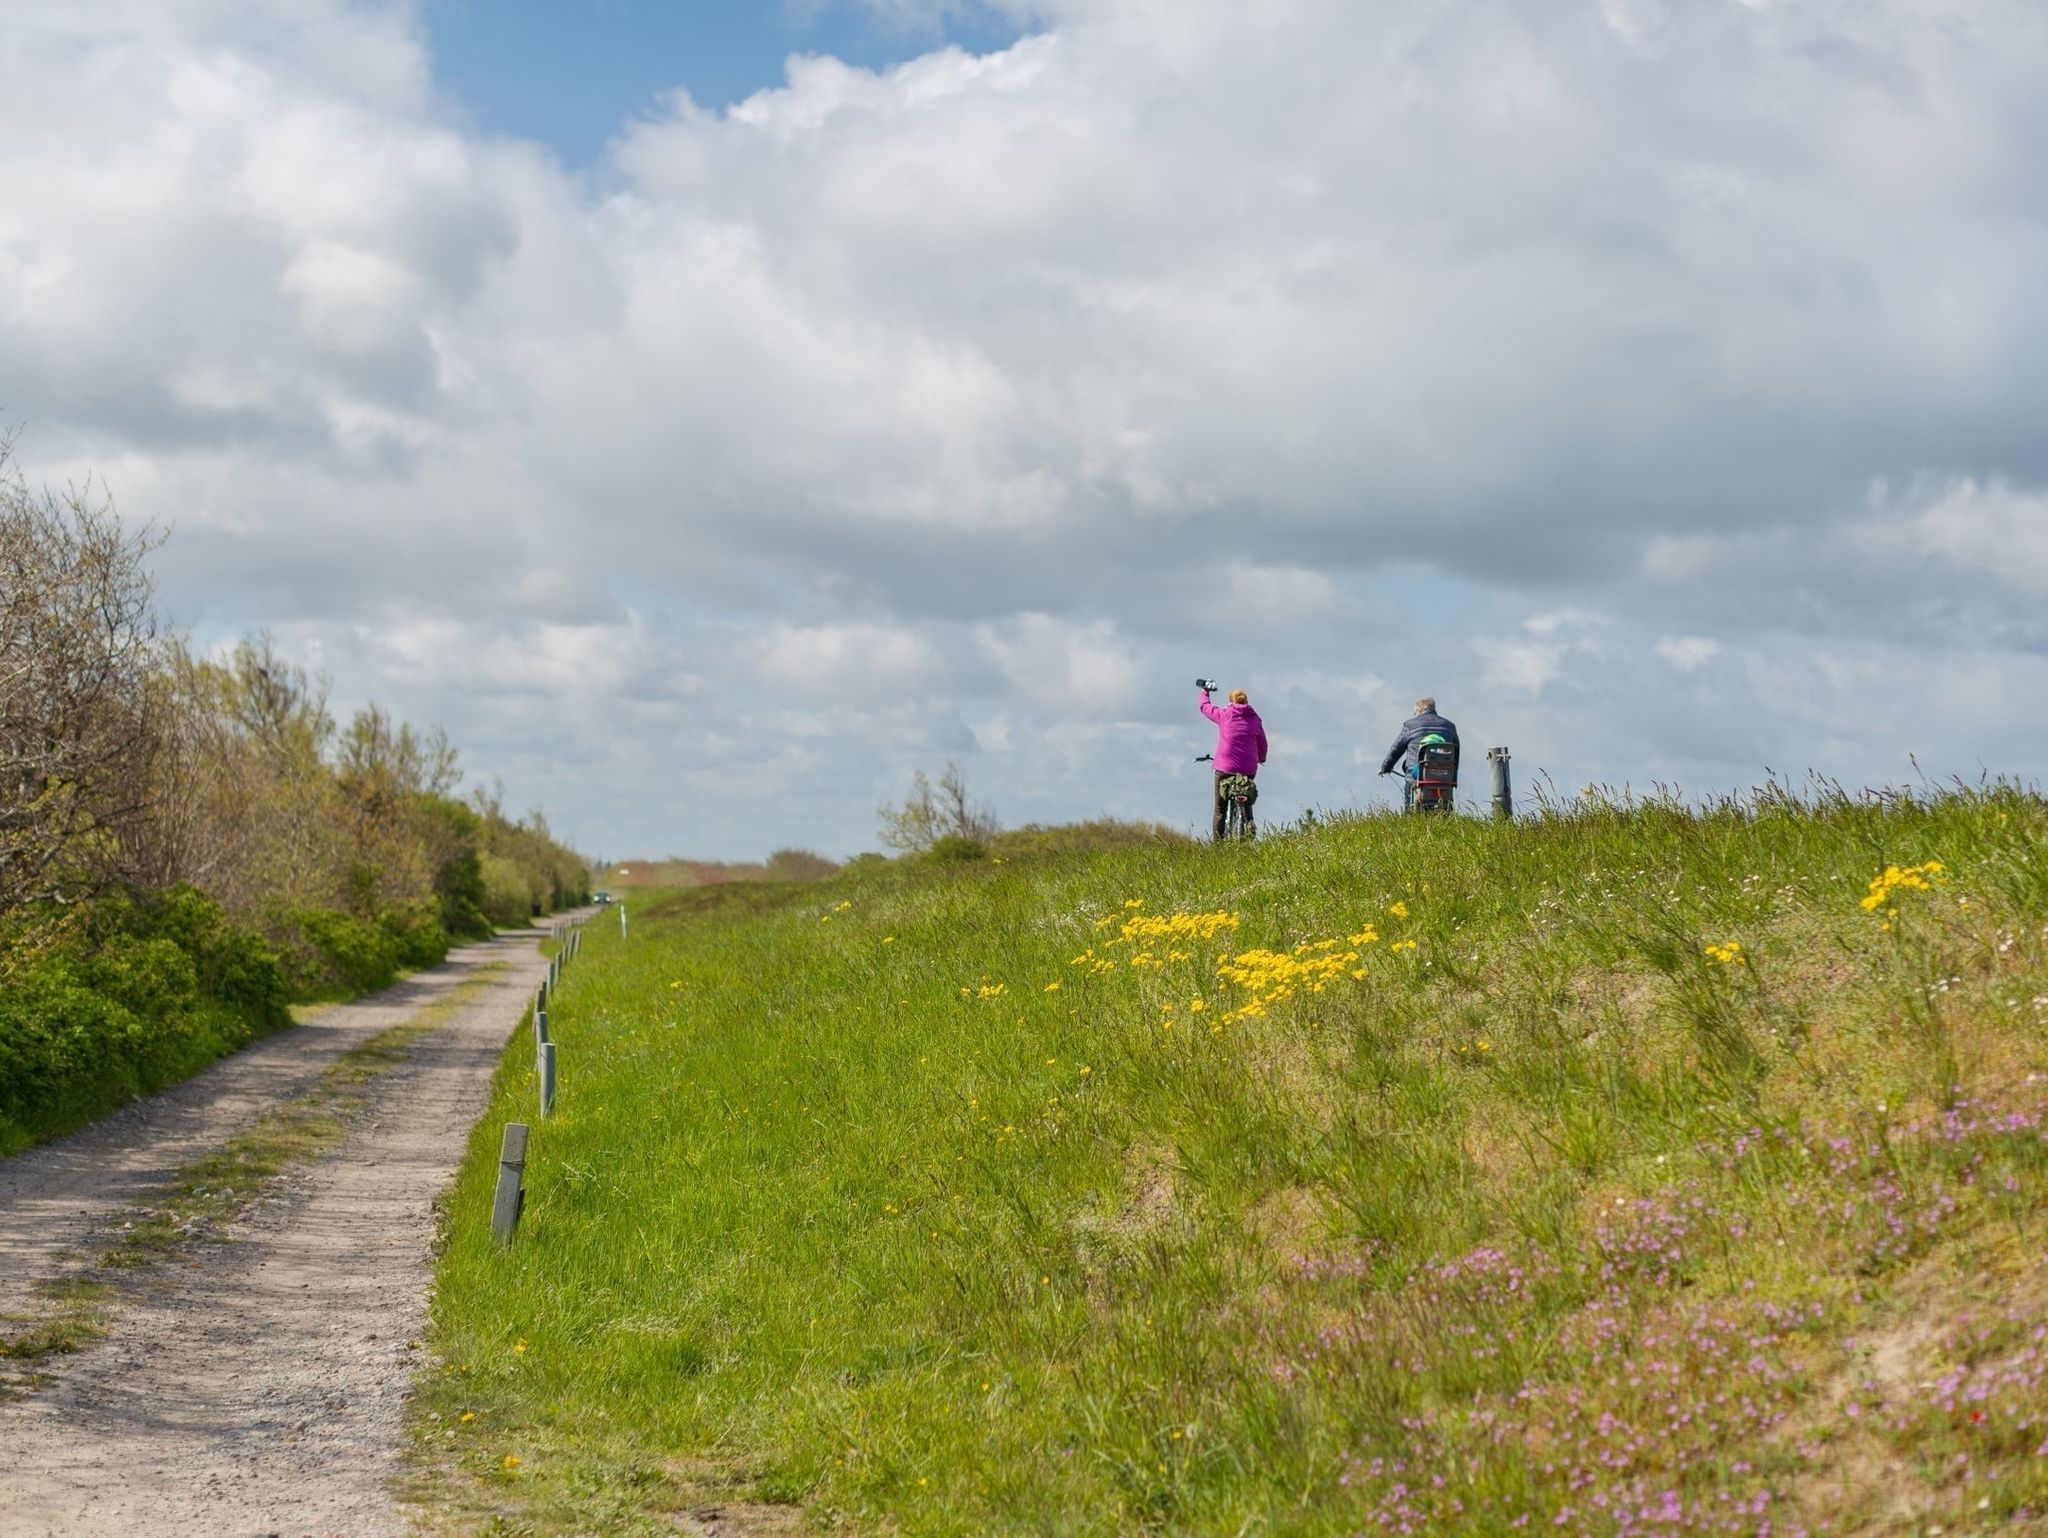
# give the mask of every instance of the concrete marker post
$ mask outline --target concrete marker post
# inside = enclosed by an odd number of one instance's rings
[[[1510,753],[1506,746],[1489,748],[1487,754],[1492,776],[1492,804],[1495,817],[1502,820],[1510,820],[1513,816]]]
[[[550,1041],[542,1046],[540,1058],[540,1112],[543,1117],[551,1115],[553,1110],[556,1090],[557,1045]]]
[[[524,1195],[523,1176],[529,1130],[527,1124],[508,1123],[504,1125],[493,1210],[492,1228],[495,1240],[501,1245],[510,1245],[523,1208]]]

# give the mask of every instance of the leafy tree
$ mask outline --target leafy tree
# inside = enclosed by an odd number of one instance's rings
[[[33,492],[12,465],[8,443],[0,440],[0,913],[34,901],[92,890],[121,875],[127,835],[152,811],[150,762],[156,699],[152,684],[162,652],[145,558],[158,540],[154,530],[126,531],[107,504],[80,493]]]

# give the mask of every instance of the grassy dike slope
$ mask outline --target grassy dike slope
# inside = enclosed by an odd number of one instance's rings
[[[1608,810],[1516,826],[1378,818],[1336,823],[1238,848],[1155,845],[980,865],[896,865],[803,887],[719,887],[636,911],[631,940],[596,924],[553,1017],[564,1069],[561,1114],[534,1130],[528,1210],[516,1249],[490,1248],[487,1203],[499,1125],[533,1105],[531,1044],[516,1041],[455,1198],[431,1342],[446,1364],[419,1402],[421,1442],[457,1506],[501,1532],[674,1532],[661,1513],[724,1504],[728,1533],[826,1528],[908,1534],[1969,1531],[2048,1508],[2048,1272],[2042,1260],[2048,1097],[2048,808],[1999,792],[1874,805]]]

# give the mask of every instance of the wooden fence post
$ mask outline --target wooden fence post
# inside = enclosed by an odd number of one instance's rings
[[[508,1123],[504,1126],[492,1220],[494,1238],[503,1246],[510,1243],[522,1212],[524,1199],[523,1174],[529,1131],[527,1124]]]

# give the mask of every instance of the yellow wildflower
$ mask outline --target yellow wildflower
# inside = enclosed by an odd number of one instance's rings
[[[1869,882],[1866,894],[1859,902],[1865,912],[1891,911],[1895,893],[1901,890],[1931,890],[1946,868],[1939,860],[1930,860],[1914,866],[1904,867],[1889,865]]]

